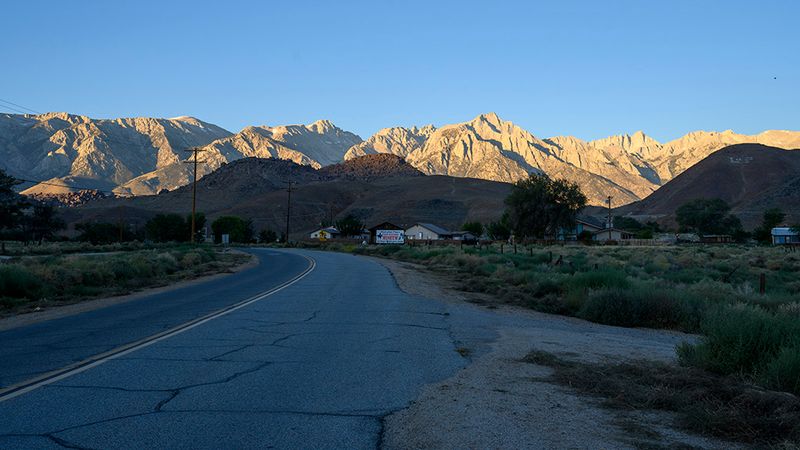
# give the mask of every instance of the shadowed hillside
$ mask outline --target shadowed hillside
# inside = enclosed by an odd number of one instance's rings
[[[681,174],[646,198],[638,202],[622,207],[617,211],[628,215],[662,217],[674,215],[677,208],[687,201],[700,198],[721,198],[732,206],[732,212],[739,216],[746,228],[751,228],[759,223],[764,210],[777,206],[786,212],[790,223],[800,222],[800,151],[782,149],[756,144],[740,144],[727,147],[711,155]]]
[[[447,227],[458,227],[467,220],[489,221],[498,219],[504,208],[503,201],[510,191],[511,184],[475,179],[443,176],[425,176],[399,158],[389,155],[370,155],[319,170],[285,160],[246,158],[225,165],[198,181],[197,208],[211,219],[223,215],[236,215],[253,219],[257,230],[265,227],[278,231],[285,230],[288,181],[293,182],[291,230],[294,238],[317,227],[321,221],[353,213],[369,225],[384,221],[390,221],[402,225],[410,225],[416,222],[431,222]],[[81,207],[64,210],[68,222],[99,221],[118,222],[140,226],[156,213],[171,212],[187,214],[191,206],[191,187],[187,186],[160,195],[129,198],[113,198],[97,200]]]

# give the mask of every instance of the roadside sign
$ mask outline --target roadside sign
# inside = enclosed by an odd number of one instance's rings
[[[319,240],[322,241],[326,241],[328,237],[327,232],[324,230],[323,230],[319,232]]]
[[[377,230],[375,244],[404,244],[404,230]]]

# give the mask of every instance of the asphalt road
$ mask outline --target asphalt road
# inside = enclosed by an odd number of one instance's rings
[[[257,267],[232,274],[222,278],[150,296],[134,301],[110,306],[85,313],[0,332],[0,389],[85,359],[155,334],[208,314],[285,282],[307,268],[308,260],[296,254],[270,252],[269,256],[261,252],[255,252],[261,261]]]
[[[308,266],[307,256],[317,263],[313,270],[291,286],[246,306],[177,334],[0,403],[0,448],[375,448],[380,443],[383,417],[410,404],[423,385],[446,378],[468,362],[456,351],[463,339],[489,343],[494,337],[491,328],[482,328],[480,317],[445,304],[403,293],[385,267],[365,258],[333,253],[260,250],[261,266],[215,281],[133,302],[0,334],[0,373],[5,384],[16,382],[165,329],[246,298],[296,276]]]

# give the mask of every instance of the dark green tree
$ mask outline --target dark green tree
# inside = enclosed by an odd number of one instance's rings
[[[356,236],[360,235],[364,228],[364,224],[359,218],[349,213],[346,217],[335,222],[335,226],[339,231],[343,237],[347,237]]]
[[[14,187],[22,183],[22,181],[16,179],[6,174],[4,171],[0,170],[0,232],[13,229],[19,225],[23,215],[22,211],[28,205],[24,198],[14,191]]]
[[[250,243],[253,239],[253,228],[251,220],[247,220],[237,216],[221,216],[212,222],[211,227],[215,236],[216,242],[222,242],[222,234],[228,234],[230,242],[245,243]]]
[[[119,224],[101,222],[99,223],[81,223],[75,225],[75,229],[80,232],[76,239],[83,242],[89,242],[95,245],[102,244],[107,244],[119,242],[120,238],[120,228]],[[138,238],[128,227],[122,227],[122,240],[126,242]]]
[[[508,224],[518,238],[523,239],[527,237],[541,238],[547,235],[557,235],[559,228],[571,228],[575,226],[575,221],[578,211],[586,205],[587,199],[577,184],[561,179],[552,179],[545,175],[530,174],[529,178],[516,182],[511,193],[506,199]]]
[[[66,227],[65,223],[58,215],[55,207],[46,204],[36,203],[33,207],[29,215],[26,215],[23,221],[27,236],[30,240],[42,242],[45,239],[50,239],[59,231]]]
[[[258,239],[260,243],[275,243],[278,237],[276,232],[268,229],[263,229],[259,232]]]
[[[486,230],[487,234],[491,240],[507,240],[511,235],[511,230],[507,223],[507,215],[504,215],[500,220],[491,222],[487,225]]]
[[[764,211],[762,218],[762,224],[754,230],[754,238],[761,243],[771,243],[772,230],[783,222],[786,216],[780,208],[771,208]]]
[[[718,198],[713,199],[696,199],[683,204],[676,210],[676,219],[679,225],[681,231],[685,231],[696,232],[701,235],[720,234],[735,234],[740,232],[742,228],[740,220],[735,216],[729,214],[730,207],[726,202]]]
[[[478,238],[481,237],[484,231],[484,227],[482,223],[478,221],[473,221],[469,222],[466,222],[462,225],[461,230],[466,231],[471,233]]]
[[[180,214],[159,214],[148,220],[145,226],[146,237],[157,242],[185,242],[189,240],[190,230],[186,220]]]

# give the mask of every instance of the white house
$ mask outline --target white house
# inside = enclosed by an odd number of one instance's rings
[[[789,227],[777,227],[772,229],[771,233],[772,239],[772,243],[775,245],[796,244],[800,244],[800,233],[795,232]]]
[[[308,236],[312,239],[324,240],[338,237],[340,234],[339,230],[334,227],[326,227],[314,231]]]
[[[452,239],[453,233],[447,230],[432,224],[426,223],[417,223],[404,231],[407,239],[412,240],[429,240]]]

